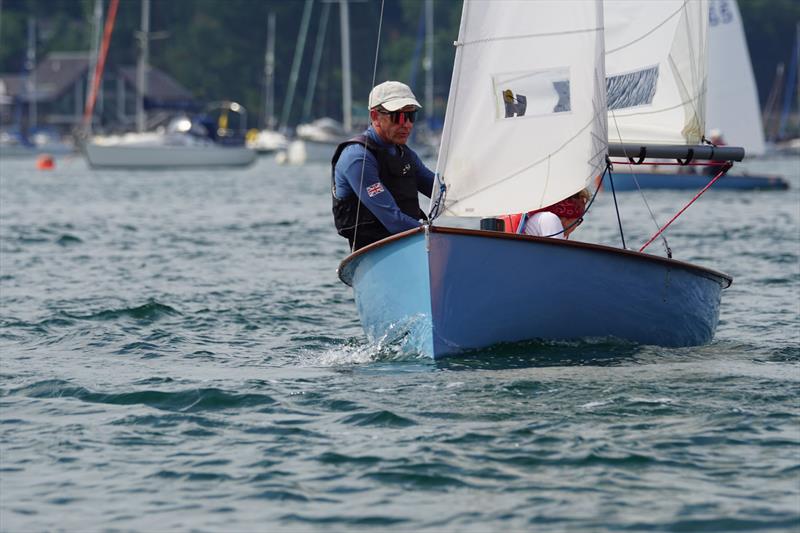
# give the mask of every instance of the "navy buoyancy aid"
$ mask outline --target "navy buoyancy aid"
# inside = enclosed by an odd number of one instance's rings
[[[352,248],[357,249],[392,235],[389,231],[355,195],[342,199],[337,198],[335,192],[335,168],[344,148],[352,144],[360,144],[370,151],[378,161],[380,182],[389,192],[402,212],[415,219],[425,219],[424,211],[420,210],[417,186],[417,169],[411,157],[403,146],[397,145],[398,156],[390,154],[387,149],[379,147],[369,140],[366,135],[358,135],[340,144],[333,155],[331,168],[333,215],[336,228],[338,233],[348,239]],[[357,242],[355,247],[352,246],[355,238]]]

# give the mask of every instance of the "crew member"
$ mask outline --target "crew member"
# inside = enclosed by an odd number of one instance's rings
[[[435,174],[424,165],[416,153],[406,145],[421,106],[408,86],[396,81],[386,81],[374,87],[369,96],[369,114],[371,124],[365,132],[339,145],[332,159],[332,196],[334,221],[338,233],[347,239],[353,251],[391,235],[420,226],[426,218],[419,205],[418,192],[430,197]]]

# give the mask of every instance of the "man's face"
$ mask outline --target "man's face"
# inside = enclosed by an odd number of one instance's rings
[[[416,106],[410,105],[403,108],[397,112],[391,113],[374,109],[370,111],[370,115],[373,126],[381,138],[385,141],[394,144],[405,145],[413,128],[413,123],[406,112],[416,112]]]

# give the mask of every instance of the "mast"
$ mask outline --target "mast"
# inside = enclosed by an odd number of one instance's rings
[[[796,36],[791,60],[789,66],[789,72],[787,77],[782,109],[777,137],[778,140],[783,140],[785,136],[793,97],[797,97],[798,108],[800,108],[800,76],[798,76],[798,66],[800,66],[800,22],[798,22],[796,28]]]
[[[434,21],[433,0],[425,0],[426,34],[426,53],[423,65],[426,74],[425,87],[425,103],[427,107],[427,114],[429,126],[431,124],[433,117],[434,104],[433,97],[434,80],[433,76],[434,34],[433,25]]]
[[[301,121],[306,122],[310,119],[311,109],[316,86],[324,43],[327,30],[327,25],[330,9],[330,2],[323,3],[323,9],[317,33],[317,41],[315,47],[309,79],[306,96],[303,107]]]
[[[311,12],[313,4],[313,0],[306,0],[301,22],[297,45],[295,51],[287,92],[287,96],[284,102],[281,119],[280,128],[282,130],[287,128],[288,124],[301,62],[305,45],[307,33],[309,25]]]
[[[102,0],[95,0],[94,6],[93,17],[92,51],[90,56],[89,77],[89,88],[86,95],[85,108],[88,108],[92,97],[91,88],[95,85],[98,74],[97,69],[97,65],[99,60],[100,52],[103,12]],[[92,121],[87,124],[87,133],[91,132]],[[102,90],[100,90],[101,100],[102,103]]]
[[[102,41],[98,56],[98,59],[92,79],[92,83],[83,116],[82,129],[87,132],[92,116],[97,94],[102,77],[106,58],[119,3],[119,0],[111,0],[107,18],[105,24]]]
[[[144,132],[146,125],[146,119],[144,107],[144,103],[147,87],[149,52],[149,29],[150,7],[150,0],[142,0],[141,9],[141,30],[137,36],[140,42],[140,52],[137,64],[137,81],[136,122],[137,132]]]
[[[26,59],[26,69],[28,72],[26,83],[26,87],[28,95],[28,129],[35,127],[38,121],[37,112],[37,104],[36,59],[36,23],[34,17],[28,17],[28,29]]]
[[[342,57],[342,82],[343,104],[343,122],[344,130],[348,132],[352,131],[352,103],[351,80],[350,51],[349,16],[348,0],[340,0],[341,49]]]
[[[777,136],[777,127],[776,106],[781,97],[783,84],[785,67],[783,62],[779,62],[776,67],[776,71],[770,92],[763,113],[763,119],[765,132],[769,141],[775,141]]]
[[[275,82],[274,78],[275,62],[275,42],[276,16],[274,12],[270,12],[268,16],[267,38],[267,42],[265,58],[265,103],[264,126],[267,129],[274,129],[275,125],[274,106],[274,88]]]

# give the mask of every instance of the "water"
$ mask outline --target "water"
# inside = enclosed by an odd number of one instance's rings
[[[80,158],[59,159],[53,172],[36,171],[32,160],[0,160],[0,530],[442,531],[594,531],[799,530],[800,522],[800,163],[786,159],[757,162],[750,166],[784,173],[793,188],[776,192],[709,192],[667,232],[675,257],[733,274],[735,284],[724,292],[720,324],[713,344],[692,349],[668,349],[607,342],[500,346],[471,358],[437,363],[408,354],[390,343],[368,344],[359,325],[351,292],[334,273],[347,248],[332,228],[325,166],[279,167],[266,158],[246,170],[141,172],[88,170]],[[601,195],[590,217],[573,236],[577,239],[619,245],[611,195]],[[642,244],[656,230],[638,193],[622,193],[620,203],[628,244]],[[661,223],[692,198],[687,192],[652,192],[646,198]],[[664,254],[658,241],[649,250]]]

